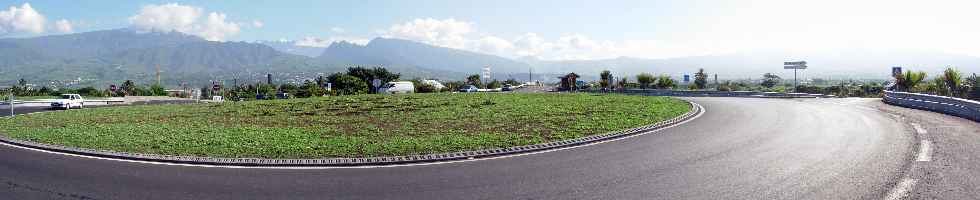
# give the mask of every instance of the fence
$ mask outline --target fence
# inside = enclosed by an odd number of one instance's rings
[[[971,100],[942,96],[923,94],[900,92],[886,91],[883,99],[885,103],[898,106],[920,109],[961,117],[980,122],[980,102]]]

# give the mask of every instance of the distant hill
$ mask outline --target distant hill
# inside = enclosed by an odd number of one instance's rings
[[[502,57],[443,47],[434,46],[407,40],[383,38],[375,38],[365,45],[360,45],[342,41],[331,44],[317,59],[327,63],[347,63],[373,65],[383,65],[387,66],[398,65],[411,66],[428,69],[461,73],[466,74],[479,74],[484,66],[490,66],[493,72],[506,73],[516,73],[525,72],[530,68],[528,64]]]
[[[295,41],[258,41],[254,43],[267,45],[268,46],[279,51],[292,54],[305,56],[313,58],[321,55],[326,48],[324,47],[297,46]]]
[[[800,72],[800,78],[808,78],[819,77],[827,79],[888,79],[891,66],[901,66],[907,70],[925,71],[931,75],[939,74],[947,66],[953,66],[966,74],[973,73],[980,73],[980,58],[968,56],[922,51],[880,50],[855,50],[848,52],[796,54],[775,51],[742,53],[712,56],[699,56],[664,59],[649,59],[622,57],[612,59],[547,61],[526,57],[519,60],[526,62],[545,73],[563,73],[574,72],[595,78],[603,70],[609,69],[615,76],[632,76],[639,73],[667,74],[679,79],[684,74],[692,74],[702,67],[711,75],[718,74],[719,79],[759,79],[763,73],[774,73],[784,78],[792,78],[794,71],[782,69],[782,62],[804,60],[808,62],[809,68]]]

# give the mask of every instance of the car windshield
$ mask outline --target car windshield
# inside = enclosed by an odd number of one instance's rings
[[[72,95],[61,95],[61,99],[72,99]]]

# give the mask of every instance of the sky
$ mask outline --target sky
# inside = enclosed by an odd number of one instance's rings
[[[935,51],[980,57],[980,11],[980,2],[974,1],[797,0],[704,0],[700,1],[662,0],[571,0],[427,1],[172,1],[14,1],[0,0],[0,37],[29,37],[123,28],[151,31],[178,31],[215,41],[288,40],[296,45],[324,47],[335,41],[344,40],[363,44],[376,37],[401,38],[440,46],[486,53],[510,58],[531,57],[548,60],[604,59],[624,56],[651,59],[774,51],[803,52],[842,52],[855,50],[900,49]]]

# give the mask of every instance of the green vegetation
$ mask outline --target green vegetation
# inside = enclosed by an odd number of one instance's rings
[[[575,138],[645,125],[675,117],[687,112],[689,108],[685,102],[669,98],[619,95],[615,94],[489,94],[485,93],[463,94],[435,93],[406,95],[358,95],[263,101],[233,102],[210,104],[133,106],[49,112],[0,119],[0,133],[13,138],[44,143],[95,149],[156,154],[225,157],[297,158],[353,157],[437,153],[524,145]]]

